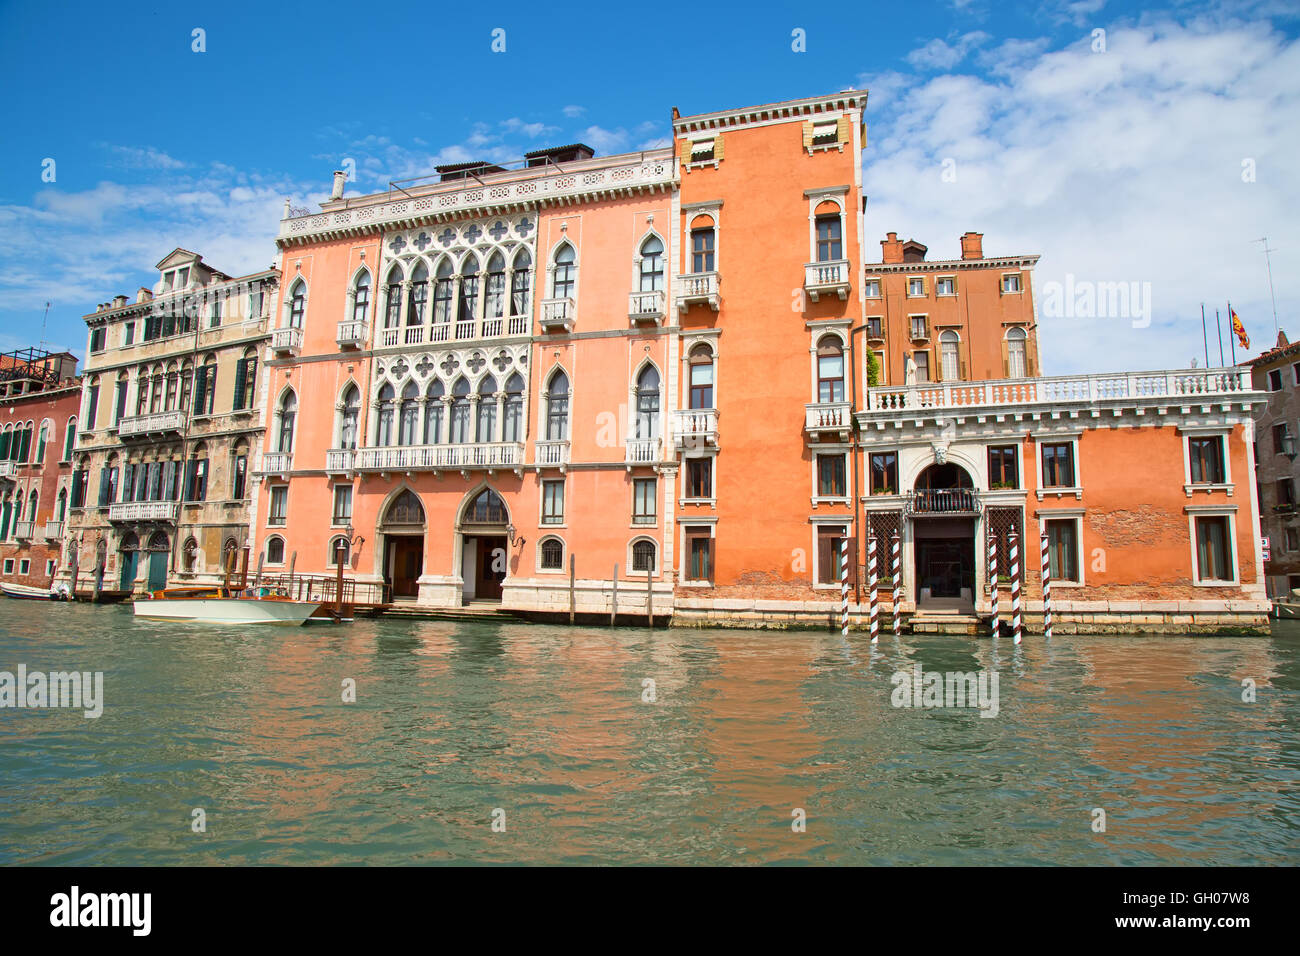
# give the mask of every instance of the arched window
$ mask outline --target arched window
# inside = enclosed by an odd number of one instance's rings
[[[516,253],[513,263],[511,281],[511,305],[510,312],[511,316],[518,316],[527,315],[529,310],[529,298],[532,266],[531,257],[527,249],[522,248]]]
[[[356,322],[364,322],[367,317],[370,295],[371,278],[368,270],[362,270],[357,277],[354,289],[355,294],[352,315],[352,320]]]
[[[496,410],[496,400],[497,382],[493,376],[487,375],[480,382],[478,389],[479,400],[476,430],[476,441],[482,443],[495,441]]]
[[[560,538],[551,536],[543,539],[540,544],[540,567],[544,570],[563,570],[563,557],[564,547],[563,542]]]
[[[346,567],[350,559],[350,548],[347,536],[337,535],[330,540],[327,549],[327,566],[337,568],[340,562]]]
[[[136,394],[137,398],[135,412],[137,416],[145,414],[149,405],[149,370],[147,366],[141,366],[136,372]]]
[[[167,365],[166,377],[165,410],[170,411],[177,409],[179,377],[178,369],[174,362]]]
[[[576,254],[574,249],[568,242],[564,242],[557,250],[554,257],[552,298],[565,298],[573,296],[576,282]]]
[[[960,378],[959,345],[959,336],[955,331],[947,330],[940,334],[940,353],[941,373],[943,381],[955,381]]]
[[[266,542],[266,562],[269,564],[283,564],[285,559],[285,543],[283,538],[277,535],[269,536]]]
[[[237,362],[235,371],[236,377],[232,406],[235,410],[250,409],[254,407],[256,400],[256,383],[258,359],[255,348],[250,347],[245,350],[242,358]]]
[[[13,436],[13,431],[12,426],[7,426],[0,433],[0,461],[6,461],[10,458]]]
[[[41,421],[37,446],[36,456],[34,460],[39,463],[43,463],[46,449],[48,443],[53,429],[52,423],[48,419]]]
[[[816,261],[821,262],[842,260],[842,228],[840,207],[835,202],[825,201],[818,205],[815,211],[816,251]]]
[[[72,452],[74,450],[77,425],[77,419],[75,415],[68,419],[65,435],[64,447],[62,461],[66,462],[71,460]]]
[[[55,520],[61,522],[65,520],[67,509],[67,488],[61,488],[56,499],[56,507]]]
[[[450,429],[450,443],[467,443],[471,441],[470,404],[469,400],[470,386],[467,380],[463,377],[459,377],[453,385],[452,394]]]
[[[187,464],[184,493],[184,501],[205,501],[209,472],[208,452],[205,443],[199,443],[194,450],[193,456]]]
[[[214,408],[216,388],[217,362],[215,355],[209,354],[204,358],[202,367],[198,372],[195,378],[194,393],[194,415],[210,415]],[[237,369],[243,371],[243,366],[237,363]]]
[[[193,537],[189,537],[184,544],[182,552],[183,570],[188,573],[193,573],[197,570],[198,546],[197,540]]]
[[[713,354],[707,345],[698,344],[689,352],[689,407],[693,409],[714,409],[714,371]]]
[[[423,506],[418,497],[411,489],[407,488],[402,491],[393,501],[385,514],[384,525],[423,525],[425,518]]]
[[[510,442],[518,442],[523,440],[523,399],[524,381],[519,374],[513,373],[507,381],[505,389],[506,393],[504,408],[503,433],[503,441]]]
[[[640,286],[639,291],[646,292],[663,290],[665,281],[664,261],[663,257],[664,245],[660,238],[652,235],[643,242],[640,251]]]
[[[394,443],[395,390],[391,384],[385,383],[381,388],[378,395],[378,404],[377,441],[380,446],[388,446]]]
[[[164,374],[161,366],[154,366],[150,373],[149,408],[149,413],[156,413],[162,410],[163,406],[164,386]]]
[[[34,488],[30,493],[28,499],[28,520],[34,524],[36,522],[38,514],[38,493]]]
[[[652,365],[648,365],[641,371],[636,384],[636,439],[651,439],[659,437],[660,403],[660,377],[658,372]]]
[[[413,445],[418,443],[417,438],[419,430],[419,392],[414,382],[408,381],[403,389],[400,403],[398,445]]]
[[[474,320],[477,314],[478,298],[479,266],[477,257],[472,253],[468,253],[461,266],[461,284],[458,314],[458,322],[469,322]]]
[[[443,440],[443,426],[445,407],[444,399],[445,393],[445,387],[440,380],[434,379],[428,387],[426,394],[424,444],[440,444]]]
[[[450,322],[454,280],[454,270],[451,260],[445,257],[439,262],[436,272],[433,324],[445,324]]]
[[[293,285],[290,291],[289,327],[299,329],[303,327],[307,291],[305,282],[299,278]]]
[[[180,390],[179,409],[188,410],[192,393],[193,379],[193,364],[187,360],[182,365],[180,373]],[[125,398],[125,385],[122,392]]]
[[[278,417],[279,419],[276,446],[277,451],[283,453],[292,453],[293,445],[297,403],[296,395],[291,389],[281,399]]]
[[[692,274],[698,274],[712,272],[716,269],[715,247],[715,226],[711,216],[698,216],[692,221],[690,234]]]
[[[347,449],[354,449],[358,446],[359,432],[360,392],[355,384],[349,384],[344,393],[341,404],[340,415],[339,436],[340,448]]]
[[[400,320],[402,272],[396,265],[388,272],[386,295],[385,328],[396,328]]]
[[[563,371],[556,371],[550,381],[547,393],[547,440],[562,440],[568,438],[569,394],[569,380]]]
[[[12,492],[6,492],[4,496],[3,505],[0,509],[0,541],[8,540],[8,538],[13,509],[13,500]]]
[[[508,518],[504,503],[497,493],[489,488],[484,488],[471,502],[464,514],[464,522],[478,524],[504,524]]]
[[[428,271],[424,262],[420,261],[413,272],[411,279],[406,324],[410,326],[423,324],[425,320],[425,312],[428,295]]]
[[[112,425],[118,425],[127,414],[127,406],[129,383],[129,373],[124,369],[117,377],[112,416]]]
[[[655,566],[656,548],[654,542],[646,539],[641,539],[634,542],[632,549],[632,558],[631,571],[636,572],[655,572]]]
[[[835,335],[826,335],[819,341],[817,352],[818,376],[818,401],[824,404],[844,401],[845,392],[844,381],[844,355],[841,341]]]
[[[246,497],[247,487],[248,453],[248,444],[246,440],[240,438],[231,449],[231,484],[230,499],[236,501],[242,500]]]
[[[1023,378],[1027,375],[1026,352],[1026,344],[1027,336],[1025,330],[1020,328],[1010,328],[1006,334],[1008,377],[1013,378]]]
[[[490,258],[487,267],[485,294],[485,318],[499,318],[504,315],[505,301],[505,260],[500,251],[495,251]]]

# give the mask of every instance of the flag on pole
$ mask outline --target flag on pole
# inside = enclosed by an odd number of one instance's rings
[[[1230,326],[1232,331],[1236,336],[1238,341],[1244,349],[1249,349],[1250,345],[1250,339],[1239,316],[1229,305],[1230,315]]]

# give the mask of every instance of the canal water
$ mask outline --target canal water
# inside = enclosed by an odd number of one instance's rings
[[[778,863],[801,864],[1271,864],[1300,863],[1300,626],[1280,624],[1272,638],[1028,637],[1023,645],[940,635],[879,641],[814,632],[609,629],[398,620],[266,630],[136,623],[129,608],[5,601],[0,604],[0,671],[103,671],[103,716],[62,709],[0,709],[0,863],[81,864]],[[970,707],[896,707],[920,673],[979,672],[998,677],[996,717]],[[344,681],[355,681],[356,702],[344,702]]]

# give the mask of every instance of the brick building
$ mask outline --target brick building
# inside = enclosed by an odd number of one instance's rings
[[[1262,533],[1269,540],[1270,556],[1265,566],[1269,595],[1287,598],[1293,589],[1300,588],[1300,469],[1297,465],[1297,443],[1300,439],[1300,343],[1290,343],[1284,332],[1279,332],[1276,345],[1250,362],[1251,374],[1255,390],[1267,393],[1267,402],[1259,407],[1255,420],[1256,432],[1254,451]]]

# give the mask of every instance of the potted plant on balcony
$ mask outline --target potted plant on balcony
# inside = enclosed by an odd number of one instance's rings
[[[998,481],[990,483],[990,490],[1015,490],[1015,483],[1008,481]]]
[[[873,488],[871,492],[872,496],[879,495],[892,495],[896,494],[896,490],[889,486],[884,486],[877,488]]]

